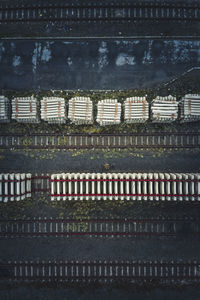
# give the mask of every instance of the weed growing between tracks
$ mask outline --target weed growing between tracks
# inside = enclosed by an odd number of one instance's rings
[[[164,155],[168,157],[176,152],[182,154],[190,154],[199,155],[200,149],[180,149],[182,148],[174,149],[166,149],[162,148],[144,149],[131,148],[121,149],[109,149],[108,147],[104,149],[66,149],[68,150],[62,149],[17,149],[5,150],[2,156],[0,153],[0,160],[8,160],[11,155],[23,155],[32,160],[41,161],[51,161],[55,162],[62,154],[64,160],[65,155],[70,156],[74,161],[82,159],[87,159],[99,162],[102,166],[101,173],[106,171],[104,167],[105,163],[109,163],[110,166],[109,171],[117,172],[116,168],[113,164],[113,159],[121,158],[130,157],[130,159],[143,159],[147,157],[154,158],[152,159],[160,158]],[[68,168],[69,173],[73,171]]]
[[[200,217],[199,209],[200,207],[200,203],[196,202],[191,203],[185,202],[166,202],[144,201],[136,201],[100,200],[66,201],[55,201],[51,202],[49,198],[41,194],[34,197],[19,202],[15,201],[6,203],[0,203],[0,220],[35,218],[70,218],[79,219],[81,227],[87,226],[87,222],[86,224],[83,219],[104,218],[112,219],[110,218],[132,218],[139,217],[147,218],[165,216],[173,218],[187,216],[191,215],[192,216]]]
[[[154,202],[136,201],[108,200],[90,200],[86,201],[76,201],[66,202],[68,201],[52,202],[51,205],[55,208],[60,208],[61,211],[59,215],[61,217],[69,216],[69,214],[74,218],[83,220],[93,218],[124,218],[143,217],[157,217],[162,215],[171,216],[175,216],[180,215],[184,216],[191,213],[192,214],[198,215],[196,210],[199,205],[198,203],[193,206],[181,203],[170,203]]]
[[[125,157],[129,156],[133,158],[138,158],[143,159],[146,154],[150,154],[154,158],[159,157],[163,154],[167,154],[174,153],[174,150],[167,149],[161,148],[155,148],[147,150],[139,150],[136,148],[116,149],[111,149],[107,148],[109,149],[99,149],[87,150],[83,149],[77,150],[70,150],[68,151],[72,152],[72,157],[80,156],[84,156],[90,154],[90,160],[99,159],[101,155],[105,159],[112,159]],[[178,149],[176,150],[180,152],[184,150]],[[191,148],[189,151],[191,152]]]
[[[17,149],[10,149],[12,150],[7,150],[2,158],[3,159],[7,159],[7,157],[8,155],[13,153],[25,155],[27,157],[31,159],[38,160],[52,160],[56,158],[61,152],[66,150],[47,149],[42,149],[44,150],[38,149],[25,149],[21,150]]]

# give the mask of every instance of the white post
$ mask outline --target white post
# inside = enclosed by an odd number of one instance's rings
[[[182,195],[183,194],[183,190],[182,186],[183,188],[182,181],[178,182],[177,183],[177,194]],[[183,178],[182,179],[182,174],[178,173],[177,172],[176,176],[178,180],[182,180]],[[184,201],[184,197],[182,196],[178,196],[178,200],[182,201],[183,199]]]
[[[89,193],[89,185],[90,183],[87,179],[90,179],[89,178],[89,174],[87,173],[85,177],[86,177],[86,180],[87,180],[86,183],[86,194],[88,195]],[[86,196],[86,200],[90,200],[89,199],[90,196]]]
[[[63,181],[63,195],[65,195],[67,193],[66,190],[66,181]],[[66,176],[63,172],[62,177],[63,178],[61,179],[66,180]],[[68,197],[64,196],[63,197],[64,202],[67,198]]]
[[[176,195],[177,193],[177,188],[176,190],[177,185],[176,181],[173,181],[172,184],[172,189],[171,194]],[[176,175],[172,173],[170,173],[170,177],[172,177],[169,179],[175,180],[176,179]],[[176,198],[178,197],[175,196],[171,197],[171,199],[172,200],[176,201],[178,199]]]
[[[142,196],[139,196],[143,193],[143,191],[141,189],[141,181],[140,180],[142,175],[143,174],[139,173],[135,176],[137,176],[137,179],[140,181],[137,181],[137,194],[139,195],[138,197],[137,195],[137,200],[141,201],[142,200]]]
[[[54,183],[56,182],[52,181],[53,179],[54,181],[54,175],[51,175],[51,191],[51,195],[54,195],[55,194]],[[54,201],[56,199],[54,198],[56,197],[52,196],[51,197],[51,201]]]
[[[17,181],[16,184],[16,188],[17,186],[16,191],[17,196],[16,199],[17,201],[21,200],[21,197],[20,192],[21,194],[20,185],[20,174],[16,174],[15,177]]]
[[[26,197],[31,197],[31,173],[27,173],[26,176],[27,180],[26,181]]]
[[[124,181],[122,180],[120,183],[120,194],[124,194]],[[119,178],[121,179],[124,179],[124,174],[120,174]],[[124,200],[124,196],[120,196],[120,200]]]
[[[131,187],[131,182],[129,181],[131,178],[131,174],[129,173],[125,175],[127,180],[126,182],[125,191],[126,194],[131,194],[131,190],[130,185]],[[126,196],[126,200],[130,200],[132,198],[130,196]]]
[[[190,184],[190,194],[193,194],[191,195],[195,194],[194,183],[194,181],[191,181]],[[194,180],[194,174],[189,174],[189,178],[190,180]],[[194,201],[196,197],[192,196],[190,198],[191,201]]]
[[[147,194],[147,181],[143,181],[142,183],[141,181],[142,189],[143,194]],[[147,179],[147,174],[145,173],[143,174],[142,175],[142,179],[145,180]],[[144,196],[143,198],[144,200],[148,200],[148,196]]]
[[[148,181],[148,193],[151,195],[153,194],[153,182],[152,181]],[[151,180],[153,179],[153,173],[149,173],[148,175],[148,179]],[[153,196],[149,196],[151,197],[148,198],[152,201],[154,198]]]
[[[11,199],[9,200],[14,201],[14,196],[15,190],[14,186],[15,188],[15,181],[14,183],[15,177],[14,179],[14,174],[12,174],[14,173],[10,174],[10,180],[12,180],[10,183],[10,195],[14,195],[9,198]]]
[[[166,194],[169,195],[171,194],[171,190],[170,185],[171,187],[171,183],[172,182],[168,181],[166,183]],[[167,173],[165,173],[165,178],[166,180],[170,180],[171,178],[169,174]],[[172,198],[167,196],[166,199],[168,201],[172,200],[170,199]]]
[[[158,181],[154,181],[154,193],[155,195],[159,195],[159,185]],[[154,179],[157,180],[158,180],[158,174],[156,173],[154,173]],[[154,196],[154,199],[157,201],[159,201],[159,196]]]
[[[94,181],[91,182],[92,189],[90,190],[92,190],[92,194],[96,194],[96,188],[95,190],[96,182]],[[91,179],[94,180],[96,179],[96,174],[94,173],[91,174]],[[95,200],[96,196],[92,196],[92,200]]]
[[[3,182],[2,184],[3,177],[1,173],[0,175],[0,201],[4,200],[3,199],[2,195],[3,191]]]
[[[56,199],[58,201],[60,201],[61,197],[60,196],[60,181],[58,181],[56,182],[57,190],[57,195],[58,195]],[[57,174],[56,179],[59,180],[60,180],[60,174]]]
[[[165,183],[166,182],[162,181],[160,183],[160,194],[164,195],[165,193]],[[159,173],[159,177],[161,181],[162,180],[164,179],[164,174],[163,173]],[[164,201],[165,200],[165,196],[161,196],[161,200]]]
[[[109,194],[113,194],[112,185],[113,184],[112,181],[109,181],[109,185],[108,183],[109,189]],[[108,174],[108,179],[113,179],[113,177],[111,173]],[[109,196],[109,199],[112,200],[113,198],[113,196]]]
[[[10,174],[4,174],[4,178],[5,182],[4,183],[4,193],[5,197],[4,198],[4,202],[8,202],[8,196],[6,195],[9,195],[8,183],[7,179],[8,181],[8,175]]]
[[[103,194],[107,194],[107,182],[105,181],[103,181]],[[107,179],[107,174],[105,173],[101,174],[103,175],[103,179]],[[107,198],[107,196],[103,196],[103,200],[106,200]]]
[[[80,194],[83,194],[83,181],[82,181],[85,177],[84,178],[84,174],[80,173],[80,180],[81,180],[79,185],[80,187]],[[83,196],[80,196],[80,200],[83,200],[84,199]]]
[[[68,194],[70,194],[71,195],[72,191],[72,182],[70,181],[68,181]],[[67,173],[67,179],[71,180],[72,178],[71,174],[69,173]],[[68,200],[72,200],[72,196],[70,196],[68,196]]]
[[[188,182],[186,181],[183,183],[183,188],[184,198],[187,202],[189,199],[188,195],[189,191],[188,186]],[[183,179],[186,180],[188,180],[188,174],[183,174]]]
[[[25,174],[23,174],[25,173],[21,174],[21,183],[20,181],[21,187],[21,200],[24,200],[26,198],[25,191],[25,184],[26,186],[25,178]]]
[[[133,181],[131,183],[131,194],[135,195],[136,193],[136,183],[137,182]],[[135,180],[136,179],[136,175],[134,172],[131,176],[131,179]],[[136,200],[138,198],[135,196],[131,196],[132,200]]]
[[[119,193],[118,188],[118,183],[117,179],[119,179],[117,174],[114,174],[114,178],[116,181],[114,183],[114,191],[115,195],[117,195]],[[118,196],[115,196],[115,200],[118,200],[120,198]]]
[[[101,181],[99,181],[97,183],[97,194],[101,194]],[[97,179],[100,180],[102,177],[100,173],[97,173]],[[101,196],[98,196],[97,199],[100,200],[101,200]]]
[[[76,180],[78,179],[79,172],[77,175],[75,172],[74,177],[74,181],[75,179],[74,184],[74,193],[77,194],[78,194],[78,184]],[[74,196],[74,200],[78,200],[78,196]]]
[[[198,195],[197,199],[199,202],[200,198],[200,174],[196,174],[196,175],[195,179],[199,181],[196,183],[196,194]]]

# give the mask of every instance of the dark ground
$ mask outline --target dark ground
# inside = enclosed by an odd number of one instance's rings
[[[75,90],[79,89],[88,90],[101,90],[145,88],[153,88],[160,84],[178,76],[189,69],[200,66],[200,54],[199,50],[200,44],[200,40],[168,40],[164,39],[160,40],[147,39],[125,40],[111,40],[95,39],[89,40],[85,39],[69,40],[8,40],[0,40],[0,89],[16,89],[21,90],[25,89],[46,90],[56,89]]]
[[[199,300],[200,296],[200,292],[198,287],[192,288],[191,287],[175,289],[167,288],[158,288],[151,290],[143,291],[145,290],[141,288],[135,290],[128,287],[124,288],[98,287],[99,288],[90,287],[86,287],[77,289],[73,288],[61,288],[57,289],[51,288],[34,288],[29,286],[25,287],[21,286],[11,290],[7,289],[6,294],[4,289],[0,290],[0,296],[4,300],[30,300],[34,299],[43,300],[94,300],[92,299],[101,300],[103,299],[108,300],[134,300],[132,299],[141,300],[161,300],[175,300],[179,299],[186,300]]]
[[[96,238],[82,237],[66,238],[52,237],[48,238],[19,238],[5,239],[1,241],[0,255],[2,260],[70,260],[103,260],[127,260],[129,259],[136,260],[189,260],[193,259],[200,260],[200,244],[198,239],[190,237],[180,238],[175,238],[165,237],[159,238],[155,237],[147,238]]]
[[[32,151],[27,155],[35,155],[35,157],[29,157],[22,152],[15,152],[1,153],[0,168],[0,172],[17,172],[15,171],[24,172],[38,173],[69,172],[105,172],[104,166],[105,162],[110,164],[109,172],[187,172],[199,172],[200,168],[199,164],[200,158],[200,154],[199,149],[193,152],[189,151],[165,152],[161,154],[151,151],[142,151],[132,152],[126,151],[114,152],[110,151],[104,152],[100,151],[86,150],[82,153],[76,150],[72,151],[52,152],[53,158],[48,158],[49,151],[44,151],[36,152]]]
[[[61,37],[69,38],[77,37],[77,38],[85,36],[89,38],[97,37],[104,38],[117,37],[115,38],[134,37],[157,37],[161,39],[164,37],[169,38],[173,36],[186,37],[184,36],[199,37],[200,33],[200,28],[199,23],[185,22],[153,21],[142,21],[127,23],[122,22],[118,21],[119,22],[96,22],[88,24],[83,22],[74,24],[70,24],[63,22],[53,22],[45,23],[41,22],[35,23],[29,23],[25,25],[20,23],[16,25],[15,23],[11,24],[2,24],[0,27],[0,38],[15,37],[23,37],[27,38],[42,37],[50,37],[54,38]]]

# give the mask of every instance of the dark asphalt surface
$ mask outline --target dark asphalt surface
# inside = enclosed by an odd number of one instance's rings
[[[120,157],[112,157],[111,153],[108,159],[105,153],[89,151],[86,150],[85,154],[73,157],[73,152],[68,151],[55,153],[53,159],[37,159],[25,156],[23,152],[11,152],[7,155],[4,153],[0,153],[4,158],[0,160],[0,171],[3,172],[39,172],[43,173],[48,172],[105,172],[104,166],[105,162],[110,164],[109,172],[183,172],[200,172],[200,151],[192,152],[182,152],[178,151],[173,153],[162,153],[160,157],[159,157],[153,152],[138,151],[135,156],[125,153]],[[47,156],[42,151],[41,155]],[[139,157],[136,157],[137,153]]]
[[[34,288],[29,286],[27,287],[16,287],[12,289],[8,289],[7,291],[0,290],[0,295],[1,299],[6,300],[33,300],[31,299],[45,300],[103,300],[101,299],[108,300],[134,300],[132,299],[141,300],[175,300],[179,299],[184,300],[200,300],[200,292],[198,287],[193,288],[189,287],[185,288],[170,289],[169,287],[165,288],[147,289],[145,292],[145,288],[140,288],[136,290],[126,287],[124,289],[107,287],[89,287],[85,286],[77,289],[73,288],[65,288],[67,287],[59,288]]]
[[[179,75],[193,67],[198,67],[200,64],[200,40],[153,40],[149,39],[127,40],[70,40],[66,40],[0,40],[0,89],[40,89],[44,90],[55,89],[81,89],[85,90],[90,89],[96,90],[101,89],[122,89],[145,88],[153,87]]]
[[[184,259],[182,260],[200,259],[200,240],[196,237],[186,237],[169,238],[171,237],[151,238],[94,238],[85,237],[63,238],[56,237],[44,238],[16,238],[1,240],[1,245],[0,254],[1,260],[52,260],[77,259],[77,260],[114,259],[153,260],[160,259],[167,260],[171,260]]]

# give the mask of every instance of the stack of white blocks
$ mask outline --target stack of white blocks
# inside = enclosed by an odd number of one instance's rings
[[[37,109],[37,99],[32,96],[30,97],[17,97],[13,99],[12,100],[12,119],[16,120],[17,122],[24,123],[36,123],[38,122]]]
[[[182,98],[180,102],[181,116],[181,121],[184,122],[196,121],[200,120],[200,95],[198,94],[187,94]]]
[[[89,97],[74,97],[69,100],[69,106],[68,117],[72,122],[73,123],[80,125],[81,124],[92,124],[93,122],[93,104]]]
[[[97,115],[97,121],[100,125],[104,126],[105,125],[110,125],[119,124],[121,121],[121,103],[118,102],[117,99],[106,99],[98,102],[98,105],[97,110],[98,108]]]
[[[158,96],[152,101],[152,105],[151,107],[153,122],[171,122],[177,119],[178,115],[178,103],[176,100],[176,98],[170,95],[169,96],[163,97]]]
[[[127,123],[138,123],[145,122],[149,117],[149,105],[147,101],[146,102],[146,97],[131,97],[126,99],[124,103],[124,111],[125,109],[124,118],[126,122]]]
[[[9,102],[7,98],[5,96],[1,95],[0,96],[0,122],[5,123],[3,122],[8,122],[10,121],[9,116],[9,111],[8,106]]]
[[[66,121],[65,103],[65,99],[60,97],[43,97],[43,99],[41,101],[41,119],[48,122],[49,123],[65,123]]]

